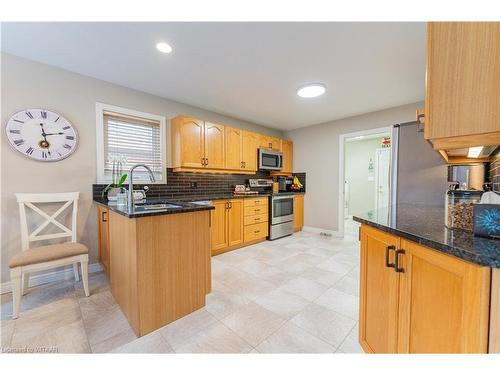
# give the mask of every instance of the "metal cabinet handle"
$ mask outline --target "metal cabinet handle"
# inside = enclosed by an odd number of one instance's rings
[[[106,220],[105,215],[106,214],[108,213],[106,211],[102,211],[102,222],[107,222],[107,218]]]
[[[256,234],[260,232],[260,231],[261,230],[257,230],[253,232]]]
[[[228,202],[229,204],[229,209],[232,209],[232,202]]]
[[[389,263],[390,251],[392,250],[396,250],[396,248],[394,245],[390,245],[386,247],[385,258],[385,266],[391,268],[395,268],[395,263]]]
[[[260,221],[260,217],[256,217],[255,219],[254,217],[254,221]]]
[[[229,209],[229,202],[226,202],[225,205],[225,209]]]
[[[405,272],[404,268],[400,267],[399,266],[399,254],[405,254],[405,250],[401,249],[397,250],[396,249],[395,256],[395,272],[403,273]]]
[[[246,168],[246,162],[243,162],[243,168]]]
[[[208,158],[205,158],[205,166],[208,166],[209,163]]]

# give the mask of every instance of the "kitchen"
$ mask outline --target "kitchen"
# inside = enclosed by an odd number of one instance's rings
[[[333,44],[337,31],[384,40],[393,51],[402,43],[419,40],[419,48],[407,48],[405,58],[414,62],[415,70],[395,77],[382,54],[373,56],[386,80],[416,82],[419,86],[396,104],[332,116],[325,107],[305,111],[311,120],[301,127],[300,111],[280,110],[280,117],[292,112],[284,125],[270,115],[268,121],[246,120],[248,107],[241,105],[241,116],[202,106],[169,99],[141,68],[141,84],[150,85],[148,91],[97,60],[80,64],[49,49],[84,34],[121,36],[126,27],[122,25],[73,23],[2,23],[2,92],[6,91],[1,120],[6,129],[2,151],[3,190],[2,199],[2,347],[53,346],[60,352],[293,353],[500,353],[500,246],[498,238],[498,209],[500,138],[498,74],[500,62],[500,23],[420,23],[320,25],[315,34],[328,30]],[[399,123],[400,137],[392,136],[392,169],[397,186],[392,192],[390,209],[353,216],[353,225],[343,228],[338,202],[343,202],[339,136],[344,134],[395,125]],[[205,33],[221,37],[235,32],[256,48],[259,32],[283,42],[273,25],[198,25]],[[420,142],[428,148],[424,152],[438,162],[441,175],[432,183],[435,193],[420,187],[419,153],[410,154],[410,146]],[[176,59],[193,60],[162,41],[145,54],[160,68]],[[298,84],[292,101],[327,98],[332,85],[313,82],[305,88]],[[80,246],[30,245],[33,240],[52,240],[43,230],[53,224]],[[36,210],[50,199],[78,203],[78,213],[69,214],[50,206],[44,215]],[[48,222],[22,229],[28,207]],[[188,24],[169,25],[183,35],[199,34],[199,30]],[[153,26],[137,24],[133,32],[149,41]],[[305,34],[304,25],[284,24],[287,33]],[[405,142],[403,134],[409,122],[416,131]],[[399,171],[405,156],[417,164]],[[478,221],[488,210],[489,220],[482,228]],[[67,192],[80,192],[77,196],[55,197]],[[57,271],[40,273],[44,265]],[[200,77],[184,77],[191,84]],[[105,51],[94,45],[96,55]]]

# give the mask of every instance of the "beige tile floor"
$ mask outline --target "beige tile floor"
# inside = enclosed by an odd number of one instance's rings
[[[65,281],[31,288],[22,301],[22,311],[18,320],[11,320],[12,304],[10,295],[1,295],[1,347],[18,349],[44,347],[55,348],[59,352],[173,353],[357,353],[362,351],[357,341],[359,260],[359,247],[356,224],[348,220],[344,239],[326,238],[316,234],[301,232],[289,237],[244,248],[212,258],[213,291],[207,298],[205,307],[181,319],[140,338],[136,338],[120,309],[112,297],[106,277],[102,273],[90,275],[91,297],[85,297],[80,283]]]

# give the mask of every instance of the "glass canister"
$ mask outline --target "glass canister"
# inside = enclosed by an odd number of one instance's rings
[[[476,190],[448,190],[446,194],[445,211],[445,224],[448,228],[453,229],[457,228],[469,231],[473,231],[473,205],[479,202],[483,192]]]

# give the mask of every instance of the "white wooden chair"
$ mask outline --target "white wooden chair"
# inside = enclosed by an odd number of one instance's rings
[[[50,193],[36,194],[24,193],[16,194],[20,212],[22,252],[13,257],[9,264],[11,275],[11,281],[13,297],[13,319],[18,318],[21,296],[25,294],[29,285],[29,273],[72,264],[75,280],[79,282],[78,263],[80,263],[85,295],[89,297],[88,282],[88,248],[84,245],[76,242],[77,232],[77,204],[80,192],[71,192],[69,193]],[[44,222],[36,228],[33,232],[29,233],[28,221],[26,213],[28,207],[44,218]],[[71,237],[70,242],[36,247],[29,247],[32,242],[66,237]],[[56,219],[57,217],[72,204],[71,230]],[[51,215],[47,214],[33,203],[62,203],[61,207]],[[61,229],[60,233],[40,234],[50,223]]]

